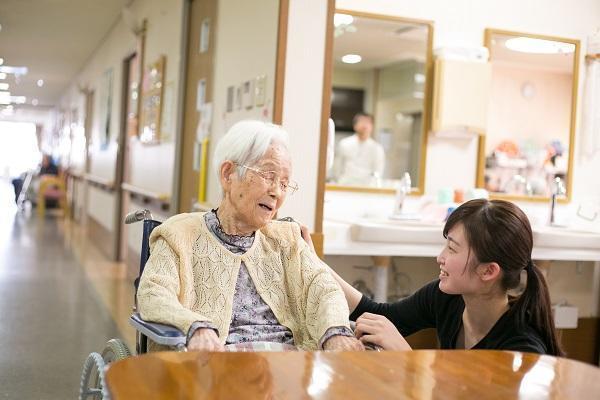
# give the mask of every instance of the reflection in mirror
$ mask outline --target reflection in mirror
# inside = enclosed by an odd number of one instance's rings
[[[409,173],[413,182],[422,184],[425,144],[424,125],[427,100],[427,79],[431,57],[431,23],[340,11],[334,17],[333,69],[327,169],[328,188],[384,188],[393,189],[405,172]]]
[[[486,29],[486,44],[489,49],[492,66],[492,78],[488,116],[488,129],[483,150],[485,154],[484,185],[490,192],[531,198],[548,197],[556,191],[558,177],[563,186],[570,188],[573,152],[574,124],[576,101],[579,42],[575,40],[561,39]]]

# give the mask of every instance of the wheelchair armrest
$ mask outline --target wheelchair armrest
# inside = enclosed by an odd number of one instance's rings
[[[133,313],[130,318],[130,323],[134,328],[142,333],[157,344],[171,346],[175,347],[186,344],[187,339],[186,335],[176,328],[172,326],[142,320],[139,313]]]

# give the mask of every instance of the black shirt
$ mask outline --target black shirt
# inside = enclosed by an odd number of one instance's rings
[[[465,306],[462,296],[445,294],[439,288],[439,280],[435,280],[422,288],[409,297],[396,303],[377,303],[364,296],[350,317],[353,321],[365,312],[382,315],[389,319],[396,327],[403,336],[408,336],[420,330],[427,328],[436,328],[441,349],[455,349],[458,335],[462,326],[462,317]],[[508,310],[499,319],[486,336],[471,349],[508,350],[547,354],[547,348],[542,338],[532,326],[519,327],[515,313]]]

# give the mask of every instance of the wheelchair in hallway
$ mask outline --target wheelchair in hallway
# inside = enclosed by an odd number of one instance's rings
[[[111,339],[107,343],[102,353],[92,352],[87,358],[84,364],[80,384],[80,400],[87,399],[108,399],[109,395],[104,380],[105,368],[111,363],[129,357],[132,353],[126,344],[120,339]],[[174,327],[162,324],[143,321],[134,306],[133,313],[129,319],[130,323],[136,330],[136,354],[145,354],[148,349],[148,338],[157,344],[167,346],[177,351],[186,351],[186,335]],[[125,224],[143,222],[142,245],[140,259],[139,273],[134,282],[136,296],[139,281],[146,263],[150,255],[149,237],[152,232],[161,222],[154,220],[150,211],[146,209],[129,213],[124,220]],[[135,297],[133,303],[137,305]]]

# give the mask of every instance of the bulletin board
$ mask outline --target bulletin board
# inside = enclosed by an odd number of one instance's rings
[[[164,87],[166,56],[161,56],[156,62],[147,67],[144,71],[142,86],[141,113],[140,122],[140,142],[147,144],[155,144],[160,142],[161,113],[162,109]]]

